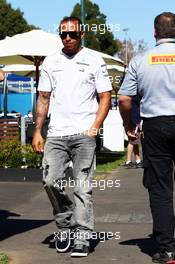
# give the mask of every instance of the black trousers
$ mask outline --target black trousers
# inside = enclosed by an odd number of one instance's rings
[[[143,134],[144,132],[143,147],[144,173],[143,182],[144,186],[148,189],[150,201],[150,206],[152,214],[153,220],[153,231],[160,250],[175,251],[174,232],[174,220],[173,197],[174,173],[175,151],[175,116],[162,116],[159,117],[144,119],[143,124]]]

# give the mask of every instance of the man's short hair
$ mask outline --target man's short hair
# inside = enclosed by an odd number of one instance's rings
[[[77,21],[78,23],[78,27],[77,32],[79,28],[80,32],[81,30],[81,28],[82,22],[80,18],[73,16],[71,16],[67,17],[69,16],[65,17],[60,21],[59,28],[59,33],[61,30],[61,24],[65,22],[70,22],[68,21],[72,22]]]
[[[156,36],[157,39],[166,38],[175,38],[175,14],[170,12],[164,12],[160,14],[155,18],[154,23],[155,30]]]

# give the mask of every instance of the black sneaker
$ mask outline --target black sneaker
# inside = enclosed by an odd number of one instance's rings
[[[152,256],[152,262],[156,263],[167,264],[175,263],[174,261],[175,259],[175,254],[174,252],[170,252],[164,251],[166,252],[159,252]]]
[[[136,161],[135,166],[137,168],[143,168],[143,161],[141,161],[139,162],[137,163]]]
[[[123,166],[126,168],[133,168],[134,167],[134,163],[131,161],[127,163],[125,161],[125,164]]]
[[[55,233],[55,237],[53,238],[55,245],[55,249],[56,247],[57,252],[62,252],[60,253],[68,251],[69,248],[71,244],[70,233],[71,232],[62,231],[64,232],[61,232]]]
[[[89,247],[85,245],[78,244],[76,245],[75,245],[72,251],[71,256],[72,257],[87,257],[89,253]]]

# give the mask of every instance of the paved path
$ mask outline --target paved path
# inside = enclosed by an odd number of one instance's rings
[[[154,246],[149,236],[152,230],[151,218],[148,203],[148,197],[147,192],[142,186],[142,169],[127,169],[121,167],[107,177],[108,182],[116,184],[115,180],[120,180],[121,188],[113,187],[109,187],[102,190],[104,184],[101,180],[99,188],[94,188],[94,208],[96,227],[95,231],[99,232],[102,239],[104,238],[104,232],[106,233],[105,237],[110,234],[114,234],[113,238],[103,242],[93,243],[94,251],[90,254],[88,258],[75,259],[71,258],[69,253],[57,254],[54,248],[49,248],[48,243],[49,236],[56,230],[54,222],[52,220],[52,212],[51,207],[41,183],[37,182],[0,182],[0,218],[1,222],[0,227],[0,251],[6,252],[10,255],[12,264],[29,264],[38,263],[46,264],[65,263],[69,264],[74,263],[91,263],[108,264],[113,263],[128,264],[142,263],[146,264],[151,263],[150,254],[154,251]],[[116,239],[118,234],[115,232],[120,232],[120,239]]]

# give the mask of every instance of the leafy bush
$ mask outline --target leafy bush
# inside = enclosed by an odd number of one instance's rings
[[[36,168],[41,166],[41,163],[42,159],[41,155],[38,154],[34,152],[31,145],[25,145],[27,146],[23,147],[24,157],[25,162],[27,166],[27,167],[32,168]]]
[[[0,264],[7,264],[8,263],[8,259],[7,255],[3,254],[5,253],[0,252]]]
[[[29,168],[36,168],[41,166],[41,156],[33,152],[31,145],[22,146],[19,141],[13,140],[9,140],[11,141],[1,141],[0,144],[0,168],[20,168],[21,166],[25,166]]]

